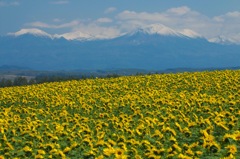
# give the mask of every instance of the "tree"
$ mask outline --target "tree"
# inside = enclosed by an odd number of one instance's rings
[[[14,87],[15,86],[19,86],[26,85],[28,84],[28,79],[27,81],[26,77],[16,77],[13,82]]]

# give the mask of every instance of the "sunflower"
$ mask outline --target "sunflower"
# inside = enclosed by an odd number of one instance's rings
[[[223,159],[236,159],[231,153],[228,157],[224,157]]]
[[[173,143],[177,142],[176,138],[175,137],[171,135],[171,136],[169,140],[175,142]]]
[[[122,136],[118,136],[118,142],[125,142],[126,141],[125,136],[121,135]]]
[[[182,150],[182,149],[178,144],[174,144],[171,146],[179,152],[183,151]]]
[[[72,149],[77,147],[79,145],[75,142],[73,142],[70,147]]]
[[[164,151],[164,149],[158,149],[154,147],[149,147],[151,148],[148,148],[147,152],[143,155],[147,156],[149,158],[159,158],[159,156],[161,156]]]
[[[163,134],[158,130],[155,130],[154,135],[153,133],[152,137],[156,137],[154,136],[161,138],[159,139],[163,138]]]
[[[204,153],[201,151],[196,151],[195,153],[199,156],[200,156]]]
[[[31,152],[32,150],[33,149],[28,146],[26,146],[22,149],[26,152]]]
[[[240,141],[240,131],[236,131],[233,135],[233,139],[239,141]]]
[[[185,153],[191,156],[194,156],[194,152],[189,148],[186,152],[185,150]]]
[[[118,159],[127,159],[127,155],[124,154],[124,150],[120,148],[116,148],[115,151],[114,155],[115,153],[115,158]]]
[[[163,132],[167,132],[167,131],[172,133],[173,136],[176,136],[176,134],[175,130],[169,127],[165,127],[164,129],[163,127]]]
[[[135,155],[135,159],[141,159],[143,158],[139,155]]]
[[[7,138],[5,134],[4,133],[2,139],[7,142]]]
[[[182,132],[182,129],[179,123],[175,122],[175,124],[180,132]]]
[[[223,123],[216,123],[217,125],[228,131],[230,129],[223,124]]]
[[[97,141],[96,146],[103,146],[105,143],[105,141],[101,139]]]
[[[8,142],[6,143],[8,147],[12,150],[14,150],[14,147]]]
[[[161,157],[159,156],[153,155],[155,154],[151,154],[147,156],[149,157],[147,158],[152,159],[161,159]]]
[[[58,150],[57,149],[53,149],[48,153],[53,154],[59,153],[58,152]]]
[[[45,158],[41,155],[39,154],[35,156],[35,159],[43,159]],[[1,158],[0,157],[0,159],[1,159]]]
[[[65,153],[59,150],[58,153],[63,159],[66,158],[66,155],[64,154]]]
[[[229,145],[226,147],[224,148],[227,148],[229,153],[231,154],[235,154],[237,152],[237,148],[236,145]]]
[[[71,149],[70,147],[66,147],[63,151],[63,153],[67,153],[72,150]]]
[[[178,157],[180,159],[191,159],[193,158],[182,154],[179,154]]]
[[[109,142],[111,146],[115,146],[117,143],[114,141],[110,139],[108,139],[108,144]]]
[[[199,144],[199,142],[196,142],[192,143],[190,146],[189,144],[189,148],[194,148],[198,146]]]
[[[104,155],[108,156],[108,157],[115,153],[115,149],[113,147],[109,147],[104,149],[103,150]]]
[[[96,152],[96,149],[92,149],[90,150],[83,155],[87,157],[93,156],[97,155],[96,154],[95,150]]]
[[[100,113],[99,116],[101,118],[105,117],[104,116],[104,114]]]
[[[223,136],[223,141],[226,142],[227,142],[229,138],[234,139],[234,135],[230,134],[228,134],[228,133]]]
[[[143,129],[140,128],[138,128],[135,130],[138,135],[141,136],[142,134],[141,130]]]
[[[101,155],[96,158],[97,159],[104,159],[104,157],[105,156]]]
[[[118,145],[120,147],[126,151],[127,151],[127,148],[125,143],[123,142],[119,142]]]
[[[40,150],[37,151],[39,155],[43,155],[47,153],[45,151],[40,149]]]

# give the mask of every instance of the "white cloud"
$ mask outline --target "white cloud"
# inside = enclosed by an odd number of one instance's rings
[[[153,24],[162,24],[180,32],[184,33],[185,35],[190,34],[188,35],[201,36],[210,39],[220,36],[224,36],[224,37],[235,41],[239,40],[238,44],[240,41],[237,35],[239,35],[240,21],[240,12],[236,11],[227,13],[225,15],[217,16],[212,18],[208,17],[185,6],[181,7],[168,9],[164,12],[156,12],[152,13],[148,12],[138,12],[126,10],[118,14],[116,18],[121,29],[126,31],[128,30],[132,30],[136,28],[143,27]]]
[[[212,19],[216,22],[224,22],[224,18],[220,17],[221,16],[217,16]]]
[[[58,24],[60,25],[49,24],[41,22],[34,22],[26,24],[28,26],[42,28],[51,28],[56,29],[67,28],[71,28],[79,25],[81,23],[77,20],[73,20],[75,21],[72,21],[68,23]]]
[[[100,18],[96,20],[96,22],[101,23],[109,23],[113,21],[109,18]]]
[[[26,24],[26,25],[34,27],[45,28],[51,28],[51,25],[41,22],[34,22],[30,23]]]
[[[161,23],[166,25],[170,25],[171,27],[176,26],[176,27],[188,25],[191,23],[192,24],[201,23],[201,21],[205,21],[206,19],[206,17],[194,11],[192,11],[187,7],[181,7],[177,8],[174,8],[170,9],[165,12],[157,12],[153,13],[145,12],[139,12],[129,11],[127,10],[122,12],[117,15],[117,19],[121,20],[122,21],[140,21],[143,23],[149,24],[154,23]]]
[[[93,39],[93,37],[91,35],[84,33],[80,31],[75,31],[73,32],[66,33],[59,35],[55,35],[55,37],[63,37],[68,40],[76,40],[74,39],[82,40]]]
[[[239,11],[235,11],[233,12],[229,12],[223,15],[217,16],[216,16],[212,19],[215,20],[217,22],[225,22],[230,21],[236,23],[240,23],[239,19],[240,21],[240,13]]]
[[[222,39],[235,42],[240,44],[240,35],[239,31],[240,25],[240,12],[236,11],[226,13],[226,14],[213,17],[208,17],[185,6],[181,6],[183,7],[171,8],[163,12],[139,12],[128,10],[123,11],[119,13],[113,18],[104,17],[92,20],[75,20],[65,23],[60,19],[55,19],[53,24],[46,23],[37,21],[37,22],[28,23],[27,25],[36,28],[45,28],[60,29],[64,29],[64,33],[63,36],[69,39],[80,38],[112,38],[134,30],[138,28],[145,28],[149,26],[159,26],[163,25],[177,32],[190,37],[203,37],[213,41],[215,39]],[[109,13],[115,10],[112,6],[104,12]]]
[[[152,13],[142,12],[138,13],[134,11],[130,11],[126,10],[117,15],[117,18],[120,20],[131,20],[146,21],[152,22],[157,21],[164,20],[165,18],[165,16],[159,13]]]
[[[236,11],[232,11],[234,12],[229,12],[223,15],[218,16],[214,17],[213,16],[213,21],[217,26],[217,27],[214,33],[218,36],[211,38],[214,39],[219,39],[220,36],[221,41],[222,40],[225,40],[232,41],[240,43],[240,35],[239,31],[240,27],[240,12]]]
[[[174,29],[185,29],[187,28],[199,32],[199,30],[206,21],[208,21],[208,18],[201,14],[197,12],[193,11],[187,7],[181,7],[177,8],[173,8],[168,10],[164,12],[156,12],[152,13],[148,12],[141,12],[129,11],[127,10],[120,13],[115,17],[119,20],[119,24],[123,26],[125,29],[130,28],[128,29],[132,29],[135,27],[144,26],[152,24],[163,24],[170,27]],[[194,29],[199,28],[196,30]]]
[[[77,28],[74,29],[70,32],[75,33],[84,33],[85,35],[89,35],[91,37],[97,39],[104,39],[113,38],[119,36],[121,34],[121,30],[120,32],[119,28],[112,26],[110,27],[100,26],[93,22],[93,23],[86,24],[82,24]],[[75,35],[74,33],[73,35]]]
[[[117,10],[115,7],[111,7],[107,8],[104,12],[106,14],[111,13]]]
[[[191,12],[191,9],[186,6],[182,6],[184,7],[172,8],[166,11],[169,13],[175,14],[178,15],[183,15],[188,13]]]
[[[226,15],[226,16],[236,18],[240,18],[240,12],[236,11],[232,12],[228,12]]]
[[[120,35],[120,33],[118,29],[109,27],[103,27],[91,25],[85,25],[87,26],[82,26],[77,29],[74,30],[70,32],[59,35],[56,36],[61,37],[63,37],[69,40],[75,40],[73,39],[83,40],[100,39],[107,39],[116,37]]]
[[[120,29],[115,26],[105,26],[107,25],[102,26],[102,24],[107,24],[112,22],[112,20],[108,18],[98,18],[100,19],[89,21],[85,21],[81,22],[77,20],[74,20],[70,22],[56,25],[57,24],[50,24],[42,22],[35,22],[24,24],[28,26],[36,28],[58,29],[69,29],[69,31],[62,34],[55,34],[54,37],[63,37],[70,40],[75,39],[82,39],[80,40],[89,39],[104,39],[113,38],[119,36],[121,33]]]
[[[58,0],[56,1],[52,1],[51,4],[55,4],[59,5],[64,4],[68,4],[70,2],[67,0]]]

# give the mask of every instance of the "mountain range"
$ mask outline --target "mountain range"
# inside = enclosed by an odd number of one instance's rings
[[[37,70],[95,70],[118,69],[134,69],[157,70],[161,70],[175,68],[212,68],[235,67],[240,66],[240,45],[229,43],[216,43],[210,42],[196,33],[190,30],[177,31],[160,25],[158,26],[151,26],[138,29],[132,32],[108,39],[83,35],[85,36],[76,37],[75,40],[58,35],[53,36],[47,33],[37,29],[27,30],[21,30],[18,32],[5,36],[0,36],[0,65],[12,65],[21,67],[25,67]]]

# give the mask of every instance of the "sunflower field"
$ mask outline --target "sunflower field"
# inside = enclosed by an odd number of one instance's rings
[[[30,158],[43,159],[47,158],[78,159],[127,159],[158,159],[162,158],[183,159],[201,158],[214,159],[240,159],[240,70],[225,70],[223,71],[211,71],[187,73],[143,75],[103,79],[101,78],[48,83],[28,86],[0,88],[0,159],[15,158]]]

